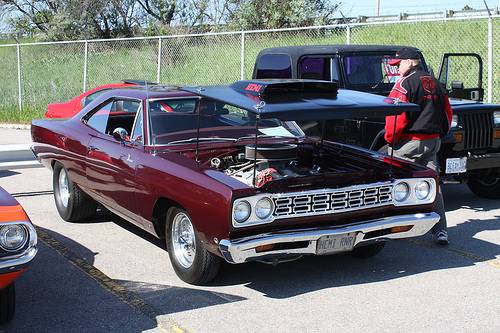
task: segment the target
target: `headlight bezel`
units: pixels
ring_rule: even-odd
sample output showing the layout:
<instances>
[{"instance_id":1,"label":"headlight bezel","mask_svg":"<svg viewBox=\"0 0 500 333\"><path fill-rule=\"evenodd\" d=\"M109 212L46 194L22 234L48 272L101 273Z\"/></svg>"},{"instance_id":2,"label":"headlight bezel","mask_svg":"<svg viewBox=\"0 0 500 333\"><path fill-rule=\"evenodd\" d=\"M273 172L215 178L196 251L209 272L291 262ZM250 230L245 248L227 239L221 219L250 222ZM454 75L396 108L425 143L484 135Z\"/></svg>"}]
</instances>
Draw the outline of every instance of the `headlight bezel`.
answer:
<instances>
[{"instance_id":1,"label":"headlight bezel","mask_svg":"<svg viewBox=\"0 0 500 333\"><path fill-rule=\"evenodd\" d=\"M17 252L25 247L28 242L30 238L30 232L26 227L26 226L21 223L10 223L4 224L3 222L0 226L0 248L4 251L5 251L9 253ZM5 233L9 232L4 230L12 229L10 228L15 227L20 228L17 230L22 230L23 234L23 238L19 245L12 247L7 246L4 242L4 235L5 237L4 231Z\"/></svg>"},{"instance_id":2,"label":"headlight bezel","mask_svg":"<svg viewBox=\"0 0 500 333\"><path fill-rule=\"evenodd\" d=\"M410 179L400 179L395 181L393 187L393 202L394 206L406 206L413 205L432 204L435 200L437 192L437 184L435 178L412 178ZM397 201L394 197L394 191L396 187L403 182L407 184L409 189L409 195L402 201ZM425 182L429 185L429 192L426 197L421 198L417 197L416 188L420 184Z\"/></svg>"},{"instance_id":3,"label":"headlight bezel","mask_svg":"<svg viewBox=\"0 0 500 333\"><path fill-rule=\"evenodd\" d=\"M238 228L251 226L265 224L273 222L275 218L274 218L273 214L275 207L272 195L264 194L236 199L234 200L232 208L232 223L233 227ZM238 222L235 218L235 207L242 202L247 202L250 206L251 213L248 218L242 222ZM259 217L256 212L257 203L262 200L268 200L271 205L269 214L263 218Z\"/></svg>"}]
</instances>

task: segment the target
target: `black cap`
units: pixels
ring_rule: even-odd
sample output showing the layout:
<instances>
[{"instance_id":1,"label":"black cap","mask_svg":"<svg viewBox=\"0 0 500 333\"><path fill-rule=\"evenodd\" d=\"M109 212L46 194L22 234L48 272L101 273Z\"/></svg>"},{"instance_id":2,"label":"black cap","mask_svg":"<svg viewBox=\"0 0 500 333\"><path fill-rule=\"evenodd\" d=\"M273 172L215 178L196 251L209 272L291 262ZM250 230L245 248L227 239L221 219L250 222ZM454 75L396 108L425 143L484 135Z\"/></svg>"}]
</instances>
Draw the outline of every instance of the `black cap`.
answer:
<instances>
[{"instance_id":1,"label":"black cap","mask_svg":"<svg viewBox=\"0 0 500 333\"><path fill-rule=\"evenodd\" d=\"M396 54L389 62L390 65L395 65L399 64L400 61L404 59L420 59L420 55L419 54L414 48L405 47L397 51Z\"/></svg>"}]
</instances>

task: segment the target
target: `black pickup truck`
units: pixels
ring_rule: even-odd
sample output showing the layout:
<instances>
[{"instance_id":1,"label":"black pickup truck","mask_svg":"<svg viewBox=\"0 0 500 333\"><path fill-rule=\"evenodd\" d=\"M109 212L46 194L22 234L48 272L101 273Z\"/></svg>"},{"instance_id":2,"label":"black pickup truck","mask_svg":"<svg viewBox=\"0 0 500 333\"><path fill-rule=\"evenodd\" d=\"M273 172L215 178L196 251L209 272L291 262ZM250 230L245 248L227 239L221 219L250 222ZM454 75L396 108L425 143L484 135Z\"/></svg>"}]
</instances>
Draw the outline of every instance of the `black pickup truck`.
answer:
<instances>
[{"instance_id":1,"label":"black pickup truck","mask_svg":"<svg viewBox=\"0 0 500 333\"><path fill-rule=\"evenodd\" d=\"M471 190L480 197L493 198L500 198L500 105L482 103L485 91L482 87L483 65L481 57L474 53L451 53L443 55L439 73L439 80L447 90L453 110L452 128L450 132L442 141L442 146L438 155L441 178L444 182L466 182ZM325 46L295 46L264 49L258 54L253 72L254 79L278 78L303 78L333 81L338 83L338 87L384 95L388 95L398 76L397 68L389 65L389 60L403 46L367 45L329 45ZM326 125L325 138L376 150L384 145L383 132L385 118L381 117L329 121ZM318 130L319 126L310 123L301 125L308 134ZM423 68L429 69L421 52L415 48L419 52Z\"/></svg>"}]
</instances>

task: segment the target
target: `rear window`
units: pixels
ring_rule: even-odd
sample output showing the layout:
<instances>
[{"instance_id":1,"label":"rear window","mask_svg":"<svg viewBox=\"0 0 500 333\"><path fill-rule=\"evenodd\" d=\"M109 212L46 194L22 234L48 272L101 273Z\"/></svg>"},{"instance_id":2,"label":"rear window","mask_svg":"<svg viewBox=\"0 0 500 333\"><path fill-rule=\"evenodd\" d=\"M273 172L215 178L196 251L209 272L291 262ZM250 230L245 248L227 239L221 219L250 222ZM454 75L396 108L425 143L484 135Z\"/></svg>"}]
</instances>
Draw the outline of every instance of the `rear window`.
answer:
<instances>
[{"instance_id":1,"label":"rear window","mask_svg":"<svg viewBox=\"0 0 500 333\"><path fill-rule=\"evenodd\" d=\"M262 79L271 78L291 78L292 74L291 67L292 69L291 59L288 55L284 54L265 54L260 57L258 62L257 69L256 78Z\"/></svg>"},{"instance_id":2,"label":"rear window","mask_svg":"<svg viewBox=\"0 0 500 333\"><path fill-rule=\"evenodd\" d=\"M339 81L338 67L338 63L336 58L328 57L309 57L304 57L299 60L299 78L304 79L310 79L332 81Z\"/></svg>"}]
</instances>

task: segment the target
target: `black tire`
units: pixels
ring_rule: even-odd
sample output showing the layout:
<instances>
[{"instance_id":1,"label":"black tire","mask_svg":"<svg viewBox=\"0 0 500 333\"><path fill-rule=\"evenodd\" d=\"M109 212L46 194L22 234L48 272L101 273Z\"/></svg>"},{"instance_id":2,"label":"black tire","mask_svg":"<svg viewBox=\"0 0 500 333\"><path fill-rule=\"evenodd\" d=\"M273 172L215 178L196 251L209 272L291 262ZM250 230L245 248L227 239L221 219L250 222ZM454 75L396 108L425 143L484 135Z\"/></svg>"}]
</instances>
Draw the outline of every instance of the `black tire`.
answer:
<instances>
[{"instance_id":1,"label":"black tire","mask_svg":"<svg viewBox=\"0 0 500 333\"><path fill-rule=\"evenodd\" d=\"M0 290L0 324L4 324L8 322L13 319L15 311L15 286L13 282L11 284L4 288Z\"/></svg>"},{"instance_id":2,"label":"black tire","mask_svg":"<svg viewBox=\"0 0 500 333\"><path fill-rule=\"evenodd\" d=\"M196 285L203 285L215 278L221 266L221 258L213 254L206 250L202 242L200 241L195 227L191 223L194 233L194 243L196 248L194 252L194 258L191 265L188 267L182 264L175 254L174 243L172 238L174 221L175 218L181 216L188 217L190 224L191 222L190 218L186 211L177 207L171 207L166 214L165 232L166 238L166 245L171 263L178 277L185 282Z\"/></svg>"},{"instance_id":3,"label":"black tire","mask_svg":"<svg viewBox=\"0 0 500 333\"><path fill-rule=\"evenodd\" d=\"M357 247L349 254L351 255L358 258L365 259L373 257L377 255L385 246L386 241L381 241L383 242L379 242L364 246Z\"/></svg>"},{"instance_id":4,"label":"black tire","mask_svg":"<svg viewBox=\"0 0 500 333\"><path fill-rule=\"evenodd\" d=\"M467 184L470 190L476 195L481 198L496 199L500 199L500 176L497 171L497 173L491 173L482 175L478 175L470 176Z\"/></svg>"},{"instance_id":5,"label":"black tire","mask_svg":"<svg viewBox=\"0 0 500 333\"><path fill-rule=\"evenodd\" d=\"M53 178L53 185L54 197L57 209L60 215L65 221L72 222L78 222L87 220L91 218L95 215L97 204L95 201L77 187L69 178L66 169L57 162L54 167ZM60 175L64 172L67 179L67 188L70 196L65 201L61 195L62 191L59 182Z\"/></svg>"}]
</instances>

